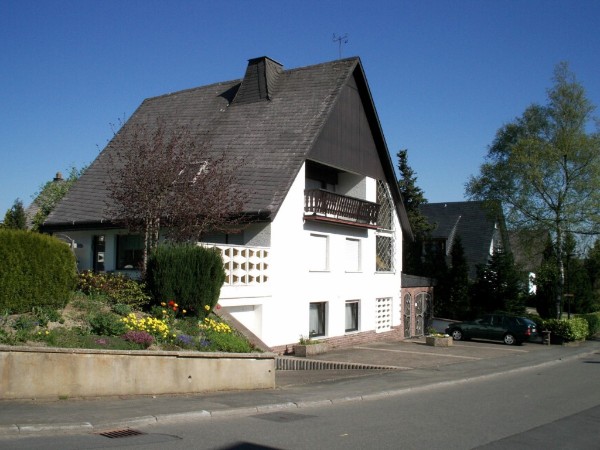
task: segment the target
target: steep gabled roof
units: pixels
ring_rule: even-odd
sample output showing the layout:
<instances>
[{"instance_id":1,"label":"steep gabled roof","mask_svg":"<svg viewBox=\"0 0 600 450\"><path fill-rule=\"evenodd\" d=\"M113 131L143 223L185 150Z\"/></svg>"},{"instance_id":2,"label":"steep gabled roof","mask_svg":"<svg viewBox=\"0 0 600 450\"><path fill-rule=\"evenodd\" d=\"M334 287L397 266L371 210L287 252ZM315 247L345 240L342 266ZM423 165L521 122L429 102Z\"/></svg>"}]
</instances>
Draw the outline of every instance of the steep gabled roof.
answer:
<instances>
[{"instance_id":1,"label":"steep gabled roof","mask_svg":"<svg viewBox=\"0 0 600 450\"><path fill-rule=\"evenodd\" d=\"M243 158L245 162L239 169L237 177L241 185L252 193L244 211L273 219L291 185L328 118L345 83L354 75L363 83L364 97L372 103L366 107L370 110L372 130L385 157L382 161L391 188L397 190L393 168L369 92L359 58L352 58L284 71L279 63L264 57L250 60L244 79L218 83L152 98L146 99L99 156L86 171L48 218L45 224L48 228L92 225L112 221L107 212L108 191L107 187L108 153L125 146L125 135L129 126L156 123L158 118L168 125L189 125L199 145L216 156L225 152L233 158ZM394 192L403 227L410 235L410 228L399 194Z\"/></svg>"},{"instance_id":2,"label":"steep gabled roof","mask_svg":"<svg viewBox=\"0 0 600 450\"><path fill-rule=\"evenodd\" d=\"M433 239L445 239L447 243L447 255L449 255L456 236L460 236L466 260L470 270L470 275L474 276L477 265L485 265L488 261L492 241L506 245L502 238L502 219L494 216L486 206L485 202L475 201L468 201L464 202L428 203L420 206L421 213L427 218L429 223L435 226L431 233Z\"/></svg>"}]
</instances>

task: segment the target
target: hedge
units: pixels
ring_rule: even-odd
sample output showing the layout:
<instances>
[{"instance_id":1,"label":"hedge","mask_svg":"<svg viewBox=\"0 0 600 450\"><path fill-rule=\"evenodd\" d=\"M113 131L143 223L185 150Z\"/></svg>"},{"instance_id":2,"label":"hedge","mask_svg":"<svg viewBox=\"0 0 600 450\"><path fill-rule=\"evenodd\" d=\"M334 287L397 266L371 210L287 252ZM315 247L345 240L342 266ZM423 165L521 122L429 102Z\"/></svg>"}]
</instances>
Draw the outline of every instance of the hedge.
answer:
<instances>
[{"instance_id":1,"label":"hedge","mask_svg":"<svg viewBox=\"0 0 600 450\"><path fill-rule=\"evenodd\" d=\"M201 316L212 310L218 301L221 288L225 279L225 272L222 258L218 250L206 248L191 244L168 245L159 245L149 256L146 275L147 285L156 303L175 301L180 308Z\"/></svg>"},{"instance_id":2,"label":"hedge","mask_svg":"<svg viewBox=\"0 0 600 450\"><path fill-rule=\"evenodd\" d=\"M15 313L22 313L31 311L33 307L44 307L61 308L65 306L74 291L76 284L76 261L72 251L65 243L51 236L20 230L6 230L0 230L0 310Z\"/></svg>"},{"instance_id":3,"label":"hedge","mask_svg":"<svg viewBox=\"0 0 600 450\"><path fill-rule=\"evenodd\" d=\"M567 341L573 341L587 339L589 329L587 321L580 317L569 319L549 319L544 321L544 329L551 332L553 336L557 336Z\"/></svg>"}]
</instances>

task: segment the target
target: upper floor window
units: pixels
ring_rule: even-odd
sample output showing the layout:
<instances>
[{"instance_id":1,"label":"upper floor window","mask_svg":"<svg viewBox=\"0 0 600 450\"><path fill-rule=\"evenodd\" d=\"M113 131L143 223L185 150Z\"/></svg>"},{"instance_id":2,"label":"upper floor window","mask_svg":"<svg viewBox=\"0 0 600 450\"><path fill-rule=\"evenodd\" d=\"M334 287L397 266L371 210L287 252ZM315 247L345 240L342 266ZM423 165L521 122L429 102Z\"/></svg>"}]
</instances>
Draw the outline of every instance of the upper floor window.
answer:
<instances>
[{"instance_id":1,"label":"upper floor window","mask_svg":"<svg viewBox=\"0 0 600 450\"><path fill-rule=\"evenodd\" d=\"M361 272L361 241L358 239L346 238L345 247L345 268L346 272Z\"/></svg>"},{"instance_id":2,"label":"upper floor window","mask_svg":"<svg viewBox=\"0 0 600 450\"><path fill-rule=\"evenodd\" d=\"M329 268L329 260L328 256L329 250L329 243L328 236L317 234L310 234L310 244L309 251L310 265L309 269L313 271L327 271Z\"/></svg>"},{"instance_id":3,"label":"upper floor window","mask_svg":"<svg viewBox=\"0 0 600 450\"><path fill-rule=\"evenodd\" d=\"M394 208L388 186L383 180L377 180L377 203L380 205L378 215L377 224L380 229L393 230L393 214Z\"/></svg>"}]
</instances>

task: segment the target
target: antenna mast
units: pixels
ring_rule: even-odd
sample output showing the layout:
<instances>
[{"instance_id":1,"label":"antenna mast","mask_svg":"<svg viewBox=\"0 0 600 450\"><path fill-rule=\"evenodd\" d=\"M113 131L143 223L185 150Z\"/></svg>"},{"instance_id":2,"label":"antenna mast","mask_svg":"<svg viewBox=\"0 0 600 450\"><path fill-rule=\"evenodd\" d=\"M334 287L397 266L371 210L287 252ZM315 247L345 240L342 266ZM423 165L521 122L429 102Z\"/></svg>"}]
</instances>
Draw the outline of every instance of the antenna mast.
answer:
<instances>
[{"instance_id":1,"label":"antenna mast","mask_svg":"<svg viewBox=\"0 0 600 450\"><path fill-rule=\"evenodd\" d=\"M334 33L333 36L332 41L334 42L338 42L339 54L339 59L341 59L342 55L342 44L347 44L348 42L348 35L346 32L343 36L339 36Z\"/></svg>"}]
</instances>

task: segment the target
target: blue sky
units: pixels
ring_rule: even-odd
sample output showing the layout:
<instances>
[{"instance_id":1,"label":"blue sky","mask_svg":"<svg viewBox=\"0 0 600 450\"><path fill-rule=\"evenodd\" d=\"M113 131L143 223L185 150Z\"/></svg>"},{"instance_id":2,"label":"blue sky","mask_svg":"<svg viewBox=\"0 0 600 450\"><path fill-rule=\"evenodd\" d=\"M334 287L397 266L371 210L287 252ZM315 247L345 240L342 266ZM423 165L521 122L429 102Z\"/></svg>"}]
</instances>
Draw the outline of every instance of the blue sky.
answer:
<instances>
[{"instance_id":1,"label":"blue sky","mask_svg":"<svg viewBox=\"0 0 600 450\"><path fill-rule=\"evenodd\" d=\"M468 176L476 174L497 129L521 114L533 102L544 103L556 63L567 60L594 105L600 105L600 2L595 0L397 1L266 1L104 0L100 1L0 0L0 220L17 197L29 205L35 192L58 171L91 163L112 136L111 124L131 115L145 98L243 76L248 58L266 55L291 68L338 59L338 46L332 39L333 33L349 35L341 57L360 55L393 161L398 150L408 147L409 163L418 175L418 183L430 202L461 201Z\"/></svg>"}]
</instances>

